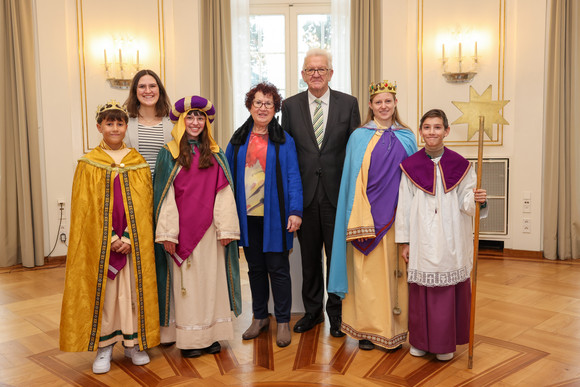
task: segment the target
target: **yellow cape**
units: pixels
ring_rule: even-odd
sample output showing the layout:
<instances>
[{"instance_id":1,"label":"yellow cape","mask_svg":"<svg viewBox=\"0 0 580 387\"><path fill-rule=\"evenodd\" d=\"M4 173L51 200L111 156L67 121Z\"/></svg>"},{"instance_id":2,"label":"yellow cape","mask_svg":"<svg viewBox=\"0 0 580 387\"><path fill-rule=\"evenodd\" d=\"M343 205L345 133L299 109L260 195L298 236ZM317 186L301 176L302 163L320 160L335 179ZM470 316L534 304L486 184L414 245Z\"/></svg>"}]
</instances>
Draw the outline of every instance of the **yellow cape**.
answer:
<instances>
[{"instance_id":1,"label":"yellow cape","mask_svg":"<svg viewBox=\"0 0 580 387\"><path fill-rule=\"evenodd\" d=\"M114 171L120 175L124 203L131 243L137 302L136 309L138 324L138 337L140 350L157 346L160 342L152 218L152 186L150 169L141 155L134 148L124 157L121 164L116 166L112 158L102 149L98 147L80 159L74 176L72 198L70 240L67 257L65 286L61 316L60 335L60 349L64 351L92 351L97 349L100 335L101 321L109 261L111 235L112 231L113 187Z\"/></svg>"}]
</instances>

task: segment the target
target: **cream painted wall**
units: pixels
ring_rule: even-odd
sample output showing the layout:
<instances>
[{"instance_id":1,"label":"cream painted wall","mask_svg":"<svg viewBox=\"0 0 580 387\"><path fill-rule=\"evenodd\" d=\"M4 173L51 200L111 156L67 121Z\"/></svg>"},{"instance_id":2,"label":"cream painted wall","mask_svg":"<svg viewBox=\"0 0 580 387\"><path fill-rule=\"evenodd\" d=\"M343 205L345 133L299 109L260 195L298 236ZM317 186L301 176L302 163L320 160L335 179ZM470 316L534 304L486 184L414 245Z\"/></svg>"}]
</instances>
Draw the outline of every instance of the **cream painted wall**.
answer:
<instances>
[{"instance_id":1,"label":"cream painted wall","mask_svg":"<svg viewBox=\"0 0 580 387\"><path fill-rule=\"evenodd\" d=\"M46 185L44 194L45 242L45 256L50 252L58 235L59 213L57 201L61 199L66 201L65 218L64 222L68 239L72 181L78 158L83 154L80 77L77 34L77 2L73 0L35 0L37 24L39 83L39 108L41 112L40 130L44 141L45 158L43 176ZM165 33L165 85L172 102L186 95L196 94L200 91L199 48L199 0L158 1L163 5ZM66 255L66 245L58 241L52 256ZM114 9L115 0L98 0L99 6ZM118 19L123 23L140 23L140 19L128 17ZM96 106L87 106L89 122L92 122L92 115ZM85 31L85 39L93 33L102 34L102 31ZM111 97L117 97L118 91L111 91ZM95 128L89 126L89 130L97 130Z\"/></svg>"},{"instance_id":2,"label":"cream painted wall","mask_svg":"<svg viewBox=\"0 0 580 387\"><path fill-rule=\"evenodd\" d=\"M56 201L62 199L66 201L65 214L65 223L68 236L68 223L72 176L74 172L75 161L82 152L82 147L75 130L79 128L80 117L77 113L80 107L79 100L78 57L75 62L74 52L72 48L76 47L75 16L74 1L70 0L50 1L52 2L38 0L36 4L37 34L39 55L40 83L39 87L41 116L40 129L43 133L45 158L44 167L46 185L45 206L45 256L53 247L58 234L59 213ZM59 241L53 255L57 256L66 254L66 246Z\"/></svg>"},{"instance_id":3,"label":"cream painted wall","mask_svg":"<svg viewBox=\"0 0 580 387\"><path fill-rule=\"evenodd\" d=\"M542 150L544 106L543 93L546 0L506 0L506 43L505 98L511 100L504 113L511 124L504 129L504 145L499 147L485 147L485 157L508 157L510 161L509 210L509 225L505 248L541 251ZM39 60L39 100L42 118L40 127L44 140L45 162L45 255L49 252L57 236L58 216L57 200L64 199L67 203L65 215L68 234L70 194L76 161L82 154L80 87L75 0L35 0L36 10ZM399 89L398 99L400 111L404 120L415 130L417 118L417 0L383 0L383 20L390 21L383 24L383 76L398 81ZM162 2L165 31L165 85L172 100L200 92L199 39L199 0L166 0ZM525 216L532 218L532 234L521 233L523 191L531 191L532 213ZM477 156L473 147L455 147L467 157ZM59 242L53 255L66 255L66 246ZM140 23L127 16L123 23ZM445 9L440 14L428 16L445 18ZM102 5L113 4L113 0L103 0ZM450 6L460 0L449 0Z\"/></svg>"},{"instance_id":4,"label":"cream painted wall","mask_svg":"<svg viewBox=\"0 0 580 387\"><path fill-rule=\"evenodd\" d=\"M544 110L544 92L543 88L545 67L544 61L546 20L546 0L506 0L505 98L512 101L506 106L504 116L511 124L504 126L504 146L487 146L483 157L500 158L509 158L508 236L496 237L485 239L504 240L504 248L537 251L541 251L542 167L542 150ZM418 0L384 0L381 19L390 21L383 24L382 34L383 42L383 59L382 64L383 78L398 80L398 92L399 108L403 118L415 131L418 113L416 94L417 86L417 14ZM532 212L524 214L522 210L523 191L530 191L532 200ZM477 157L476 147L457 146L452 148L467 157ZM522 233L522 221L524 217L531 219L531 233ZM447 7L442 7L439 14L430 14L423 17L446 18ZM429 87L429 79L424 78L424 88ZM468 85L449 87L464 87L467 96ZM424 31L425 35L438 31ZM454 1L448 1L450 8Z\"/></svg>"}]
</instances>

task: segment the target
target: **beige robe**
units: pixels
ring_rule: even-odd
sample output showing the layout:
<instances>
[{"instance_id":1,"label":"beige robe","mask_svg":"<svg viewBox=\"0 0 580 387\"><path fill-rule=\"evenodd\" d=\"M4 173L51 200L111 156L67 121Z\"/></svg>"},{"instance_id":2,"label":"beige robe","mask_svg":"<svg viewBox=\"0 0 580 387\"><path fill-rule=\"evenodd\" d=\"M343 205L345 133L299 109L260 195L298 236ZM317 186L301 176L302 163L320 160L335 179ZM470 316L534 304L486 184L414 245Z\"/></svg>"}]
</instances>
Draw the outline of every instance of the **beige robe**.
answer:
<instances>
[{"instance_id":1,"label":"beige robe","mask_svg":"<svg viewBox=\"0 0 580 387\"><path fill-rule=\"evenodd\" d=\"M240 233L235 201L232 190L226 187L217 193L214 207L213 222L192 253L180 267L173 260L170 269L172 273L172 301L169 327L161 327L161 343L174 341L179 349L193 349L206 348L216 341L233 339L233 314L230 309L225 263L225 254L220 239L239 239ZM177 243L179 234L179 215L176 204L173 185L171 185L160 210L156 233L156 242L171 241Z\"/></svg>"},{"instance_id":2,"label":"beige robe","mask_svg":"<svg viewBox=\"0 0 580 387\"><path fill-rule=\"evenodd\" d=\"M368 340L379 346L390 349L398 346L406 341L408 326L408 292L405 263L399 256L394 236L394 227L392 227L373 251L366 256L349 244L347 252L347 276L350 289L342 303L342 330L350 336L358 340ZM357 180L353 206L347 229L347 242L363 237L374 237L374 223L371 212L371 206L366 193L368 174L372 152L381 135L375 135L369 142ZM400 308L401 314L394 314L394 308ZM401 277L395 277L398 268Z\"/></svg>"}]
</instances>

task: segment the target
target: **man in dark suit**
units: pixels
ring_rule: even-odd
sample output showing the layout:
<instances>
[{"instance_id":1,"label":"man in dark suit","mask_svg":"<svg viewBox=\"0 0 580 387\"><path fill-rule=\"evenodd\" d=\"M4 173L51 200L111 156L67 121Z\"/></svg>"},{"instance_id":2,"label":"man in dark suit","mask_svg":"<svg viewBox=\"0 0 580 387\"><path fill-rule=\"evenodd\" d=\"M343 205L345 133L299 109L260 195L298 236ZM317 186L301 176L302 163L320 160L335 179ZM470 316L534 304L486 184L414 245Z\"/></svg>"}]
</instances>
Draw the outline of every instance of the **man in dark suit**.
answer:
<instances>
[{"instance_id":1,"label":"man in dark suit","mask_svg":"<svg viewBox=\"0 0 580 387\"><path fill-rule=\"evenodd\" d=\"M300 333L305 332L324 321L323 304L325 281L323 274L322 246L326 253L326 269L328 274L330 265L336 210L346 146L349 136L360 125L360 115L357 101L355 97L330 89L328 84L333 75L331 54L322 49L312 49L306 53L301 76L308 86L308 90L285 100L282 106L282 126L295 139L303 187L303 198L304 202L303 221L298 233L301 248L303 281L302 286L302 296L306 314L294 325L294 331ZM334 294L329 293L326 308L330 323L330 334L335 337L345 336L341 331L341 299Z\"/></svg>"}]
</instances>

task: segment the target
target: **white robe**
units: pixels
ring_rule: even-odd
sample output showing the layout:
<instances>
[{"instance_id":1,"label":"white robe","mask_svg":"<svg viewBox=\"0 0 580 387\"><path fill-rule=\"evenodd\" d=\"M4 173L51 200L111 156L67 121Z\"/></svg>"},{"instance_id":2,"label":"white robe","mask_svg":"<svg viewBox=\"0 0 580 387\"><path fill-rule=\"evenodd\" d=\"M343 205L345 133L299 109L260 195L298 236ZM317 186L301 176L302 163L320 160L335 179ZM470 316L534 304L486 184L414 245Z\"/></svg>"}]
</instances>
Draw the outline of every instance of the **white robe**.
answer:
<instances>
[{"instance_id":1,"label":"white robe","mask_svg":"<svg viewBox=\"0 0 580 387\"><path fill-rule=\"evenodd\" d=\"M409 243L408 282L431 287L450 286L467 280L470 276L473 263L473 230L472 219L475 214L476 205L473 190L476 184L476 174L472 166L459 185L449 192L445 193L441 177L440 169L436 167L436 187L435 196L429 194L416 187L410 179L403 173L399 189L399 198L395 223L395 237L397 243ZM487 217L487 208L480 210L480 218ZM431 160L437 164L441 157Z\"/></svg>"}]
</instances>

